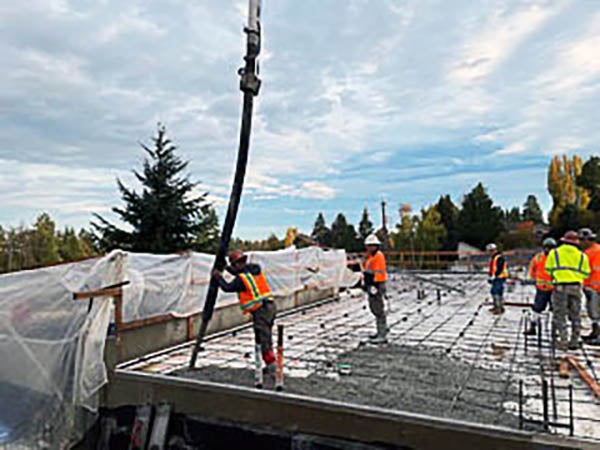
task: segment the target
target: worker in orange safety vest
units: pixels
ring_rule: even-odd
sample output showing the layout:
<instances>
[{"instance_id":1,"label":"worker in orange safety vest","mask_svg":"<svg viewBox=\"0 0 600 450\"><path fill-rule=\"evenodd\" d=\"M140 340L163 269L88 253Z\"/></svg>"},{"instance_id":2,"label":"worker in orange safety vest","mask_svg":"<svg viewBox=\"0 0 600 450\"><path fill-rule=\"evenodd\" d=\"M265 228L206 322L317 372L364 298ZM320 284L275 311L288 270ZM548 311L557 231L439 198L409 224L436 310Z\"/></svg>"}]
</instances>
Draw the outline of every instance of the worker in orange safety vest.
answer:
<instances>
[{"instance_id":1,"label":"worker in orange safety vest","mask_svg":"<svg viewBox=\"0 0 600 450\"><path fill-rule=\"evenodd\" d=\"M213 275L217 280L219 287L226 292L234 292L238 293L239 303L243 314L251 314L256 345L259 345L265 365L264 372L271 375L275 373L275 356L272 343L272 329L276 314L276 308L267 279L258 264L247 264L247 256L240 250L232 250L228 257L230 265L226 270L235 277L231 282L227 282L220 271L214 270Z\"/></svg>"},{"instance_id":2,"label":"worker in orange safety vest","mask_svg":"<svg viewBox=\"0 0 600 450\"><path fill-rule=\"evenodd\" d=\"M536 292L532 308L534 316L530 322L530 328L524 333L527 335L535 335L537 322L541 314L551 302L553 287L552 276L545 270L545 266L548 253L557 246L557 242L552 238L547 238L542 242L543 250L535 255L530 261L528 273L528 278L530 283L535 284Z\"/></svg>"},{"instance_id":3,"label":"worker in orange safety vest","mask_svg":"<svg viewBox=\"0 0 600 450\"><path fill-rule=\"evenodd\" d=\"M387 271L385 257L380 250L381 243L376 235L370 235L365 240L365 244L367 252L367 257L363 266L363 284L368 296L369 307L376 320L376 326L377 332L369 337L371 343L378 344L382 344L387 342L387 324L384 303L384 298L386 291Z\"/></svg>"},{"instance_id":4,"label":"worker in orange safety vest","mask_svg":"<svg viewBox=\"0 0 600 450\"><path fill-rule=\"evenodd\" d=\"M507 263L502 252L500 252L495 243L491 243L486 246L486 251L491 254L488 276L489 275L488 281L492 286L490 291L493 301L493 307L489 310L493 314L501 314L505 312L503 296L505 283L508 277Z\"/></svg>"},{"instance_id":5,"label":"worker in orange safety vest","mask_svg":"<svg viewBox=\"0 0 600 450\"><path fill-rule=\"evenodd\" d=\"M596 241L596 235L590 228L582 228L578 233L582 249L588 257L591 271L590 275L584 282L583 292L586 298L586 307L588 315L592 323L592 330L590 334L582 337L582 340L589 345L600 345L600 245Z\"/></svg>"}]
</instances>

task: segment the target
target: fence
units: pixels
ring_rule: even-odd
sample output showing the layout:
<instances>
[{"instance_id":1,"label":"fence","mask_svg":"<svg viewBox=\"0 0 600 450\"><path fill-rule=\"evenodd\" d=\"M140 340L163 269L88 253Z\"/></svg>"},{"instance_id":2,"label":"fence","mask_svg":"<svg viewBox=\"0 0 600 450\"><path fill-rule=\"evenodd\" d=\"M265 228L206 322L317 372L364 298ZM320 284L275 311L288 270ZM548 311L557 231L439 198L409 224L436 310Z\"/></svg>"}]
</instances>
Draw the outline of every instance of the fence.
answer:
<instances>
[{"instance_id":1,"label":"fence","mask_svg":"<svg viewBox=\"0 0 600 450\"><path fill-rule=\"evenodd\" d=\"M431 251L387 251L385 253L387 264L391 269L408 270L429 270L471 272L474 271L483 271L487 270L491 254L484 252ZM504 252L509 267L518 267L527 266L532 257L537 252L534 250L516 250ZM364 257L361 255L353 254L349 256L348 266L356 270L358 269L359 260Z\"/></svg>"}]
</instances>

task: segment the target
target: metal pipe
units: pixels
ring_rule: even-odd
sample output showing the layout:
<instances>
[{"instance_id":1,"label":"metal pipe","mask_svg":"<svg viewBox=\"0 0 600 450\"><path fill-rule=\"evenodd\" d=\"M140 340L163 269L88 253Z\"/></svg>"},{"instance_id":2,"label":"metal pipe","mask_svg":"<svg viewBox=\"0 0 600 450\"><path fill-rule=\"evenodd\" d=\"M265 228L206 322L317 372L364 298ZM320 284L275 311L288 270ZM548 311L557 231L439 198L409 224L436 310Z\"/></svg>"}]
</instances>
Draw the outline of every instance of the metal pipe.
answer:
<instances>
[{"instance_id":1,"label":"metal pipe","mask_svg":"<svg viewBox=\"0 0 600 450\"><path fill-rule=\"evenodd\" d=\"M260 52L260 0L249 0L248 27L243 30L247 35L247 50L245 58L245 67L239 70L240 79L240 88L244 93L241 129L236 169L226 216L211 274L215 270L223 270L225 266L225 256L228 249L241 198L243 187L249 151L251 127L252 123L253 97L258 95L261 82L257 75L257 58ZM207 292L202 315L202 323L191 355L189 367L194 368L199 351L209 323L212 317L219 287L216 280L212 275Z\"/></svg>"}]
</instances>

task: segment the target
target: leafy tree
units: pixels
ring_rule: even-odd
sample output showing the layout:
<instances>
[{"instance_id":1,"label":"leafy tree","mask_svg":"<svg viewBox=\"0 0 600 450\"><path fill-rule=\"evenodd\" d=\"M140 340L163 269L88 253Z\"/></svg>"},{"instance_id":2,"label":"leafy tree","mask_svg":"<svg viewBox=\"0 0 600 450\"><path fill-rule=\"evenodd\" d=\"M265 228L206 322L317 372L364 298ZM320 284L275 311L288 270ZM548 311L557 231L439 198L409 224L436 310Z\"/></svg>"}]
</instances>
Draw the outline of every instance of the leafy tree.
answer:
<instances>
[{"instance_id":1,"label":"leafy tree","mask_svg":"<svg viewBox=\"0 0 600 450\"><path fill-rule=\"evenodd\" d=\"M317 217L311 235L312 239L316 241L322 246L328 247L331 246L331 230L327 227L323 213L320 212Z\"/></svg>"},{"instance_id":2,"label":"leafy tree","mask_svg":"<svg viewBox=\"0 0 600 450\"><path fill-rule=\"evenodd\" d=\"M446 230L441 220L441 215L434 205L421 212L421 218L418 222L416 233L416 237L417 249L420 251L438 251L446 235Z\"/></svg>"},{"instance_id":3,"label":"leafy tree","mask_svg":"<svg viewBox=\"0 0 600 450\"><path fill-rule=\"evenodd\" d=\"M446 232L445 237L440 248L445 251L453 251L457 250L458 242L458 236L457 223L459 211L455 204L452 201L449 195L440 197L435 207L440 215L440 220L444 227Z\"/></svg>"},{"instance_id":4,"label":"leafy tree","mask_svg":"<svg viewBox=\"0 0 600 450\"><path fill-rule=\"evenodd\" d=\"M543 214L541 208L535 195L529 194L523 206L523 210L522 219L525 221L530 221L536 224L541 224L544 222L543 218Z\"/></svg>"},{"instance_id":5,"label":"leafy tree","mask_svg":"<svg viewBox=\"0 0 600 450\"><path fill-rule=\"evenodd\" d=\"M99 245L106 250L118 248L134 251L156 253L168 253L210 245L211 236L217 236L215 216L212 206L206 199L207 192L193 196L196 184L191 182L188 176L182 175L188 164L175 155L176 148L166 136L166 128L159 124L156 137L152 138L154 145L153 149L141 144L148 157L144 161L142 172L132 171L143 187L141 194L128 188L118 179L118 186L125 206L111 208L123 221L131 227L131 231L123 230L96 213L95 216L99 223L92 223Z\"/></svg>"},{"instance_id":6,"label":"leafy tree","mask_svg":"<svg viewBox=\"0 0 600 450\"><path fill-rule=\"evenodd\" d=\"M359 240L354 226L348 223L344 215L340 213L331 225L332 247L335 248L343 248L350 252L356 252L361 250L362 246Z\"/></svg>"},{"instance_id":7,"label":"leafy tree","mask_svg":"<svg viewBox=\"0 0 600 450\"><path fill-rule=\"evenodd\" d=\"M588 209L596 212L600 212L600 157L592 156L582 167L582 169L576 181L578 186L586 189L591 198Z\"/></svg>"},{"instance_id":8,"label":"leafy tree","mask_svg":"<svg viewBox=\"0 0 600 450\"><path fill-rule=\"evenodd\" d=\"M502 209L494 205L492 200L481 183L478 183L472 191L464 197L458 219L458 230L460 239L469 244L482 249L488 243L494 241L503 229L502 222Z\"/></svg>"},{"instance_id":9,"label":"leafy tree","mask_svg":"<svg viewBox=\"0 0 600 450\"><path fill-rule=\"evenodd\" d=\"M367 236L371 235L374 231L373 223L371 221L369 217L368 208L364 207L361 220L359 224L359 234L360 240L364 242Z\"/></svg>"},{"instance_id":10,"label":"leafy tree","mask_svg":"<svg viewBox=\"0 0 600 450\"><path fill-rule=\"evenodd\" d=\"M412 215L412 210L409 204L405 204L399 209L400 222L396 227L396 231L392 235L392 239L394 243L394 249L400 251L415 251L415 240L418 223L418 218Z\"/></svg>"},{"instance_id":11,"label":"leafy tree","mask_svg":"<svg viewBox=\"0 0 600 450\"><path fill-rule=\"evenodd\" d=\"M522 217L520 209L518 207L514 207L504 213L505 219L505 228L515 228L522 221Z\"/></svg>"},{"instance_id":12,"label":"leafy tree","mask_svg":"<svg viewBox=\"0 0 600 450\"><path fill-rule=\"evenodd\" d=\"M59 233L58 236L59 252L61 260L66 261L72 261L80 259L87 256L81 241L76 234L73 228L66 227L63 233Z\"/></svg>"},{"instance_id":13,"label":"leafy tree","mask_svg":"<svg viewBox=\"0 0 600 450\"><path fill-rule=\"evenodd\" d=\"M581 174L583 168L583 164L581 158L575 154L571 160L566 154L561 158L555 156L550 163L548 171L548 189L553 201L553 206L549 216L549 222L553 228L559 227L559 217L567 205L573 205L578 209L585 210L590 202L590 197L588 191L584 188L577 185L576 181Z\"/></svg>"},{"instance_id":14,"label":"leafy tree","mask_svg":"<svg viewBox=\"0 0 600 450\"><path fill-rule=\"evenodd\" d=\"M30 235L30 239L27 243L27 233L22 233L22 238L25 238L25 243L31 245L32 255L33 261L23 261L24 266L31 265L47 265L61 261L59 250L59 242L56 233L56 227L54 222L47 213L41 213L38 217L34 226L34 230ZM24 249L24 255L28 255L26 249Z\"/></svg>"}]
</instances>

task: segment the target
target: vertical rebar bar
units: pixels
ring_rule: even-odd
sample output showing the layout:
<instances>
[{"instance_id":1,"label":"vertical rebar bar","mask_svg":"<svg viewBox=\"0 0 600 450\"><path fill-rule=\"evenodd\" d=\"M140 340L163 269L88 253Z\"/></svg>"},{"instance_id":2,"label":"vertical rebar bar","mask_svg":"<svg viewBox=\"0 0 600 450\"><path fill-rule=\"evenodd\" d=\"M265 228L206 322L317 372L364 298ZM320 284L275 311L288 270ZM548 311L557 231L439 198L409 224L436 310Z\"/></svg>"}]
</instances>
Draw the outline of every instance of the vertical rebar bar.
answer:
<instances>
[{"instance_id":1,"label":"vertical rebar bar","mask_svg":"<svg viewBox=\"0 0 600 450\"><path fill-rule=\"evenodd\" d=\"M519 380L519 407L518 411L519 415L519 429L522 430L523 428L523 380Z\"/></svg>"},{"instance_id":2,"label":"vertical rebar bar","mask_svg":"<svg viewBox=\"0 0 600 450\"><path fill-rule=\"evenodd\" d=\"M569 385L569 424L570 436L574 436L574 423L573 402L573 386L571 382Z\"/></svg>"},{"instance_id":3,"label":"vertical rebar bar","mask_svg":"<svg viewBox=\"0 0 600 450\"><path fill-rule=\"evenodd\" d=\"M542 379L542 384L543 418L543 427L546 432L549 428L549 419L548 396L548 383L546 379Z\"/></svg>"},{"instance_id":4,"label":"vertical rebar bar","mask_svg":"<svg viewBox=\"0 0 600 450\"><path fill-rule=\"evenodd\" d=\"M257 344L255 346L255 356L254 360L255 366L255 387L260 389L263 385L262 359L261 345Z\"/></svg>"},{"instance_id":5,"label":"vertical rebar bar","mask_svg":"<svg viewBox=\"0 0 600 450\"><path fill-rule=\"evenodd\" d=\"M277 343L276 368L276 375L275 390L279 391L283 390L284 382L284 374L283 370L284 368L283 349L284 333L284 324L279 324L277 328L278 332Z\"/></svg>"}]
</instances>

